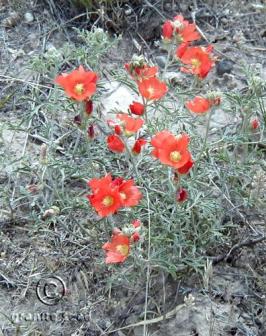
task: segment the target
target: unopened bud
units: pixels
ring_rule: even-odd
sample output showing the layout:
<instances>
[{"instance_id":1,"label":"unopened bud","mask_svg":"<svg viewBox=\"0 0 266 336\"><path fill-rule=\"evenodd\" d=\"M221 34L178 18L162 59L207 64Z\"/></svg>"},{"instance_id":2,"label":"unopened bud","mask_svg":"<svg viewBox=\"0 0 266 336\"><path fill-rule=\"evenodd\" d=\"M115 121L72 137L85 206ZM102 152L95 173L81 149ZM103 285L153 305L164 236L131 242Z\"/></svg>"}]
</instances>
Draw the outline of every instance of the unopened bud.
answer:
<instances>
[{"instance_id":1,"label":"unopened bud","mask_svg":"<svg viewBox=\"0 0 266 336\"><path fill-rule=\"evenodd\" d=\"M45 219L49 218L54 217L60 214L60 210L57 206L53 206L49 209L45 210L45 212L43 214L42 218Z\"/></svg>"}]
</instances>

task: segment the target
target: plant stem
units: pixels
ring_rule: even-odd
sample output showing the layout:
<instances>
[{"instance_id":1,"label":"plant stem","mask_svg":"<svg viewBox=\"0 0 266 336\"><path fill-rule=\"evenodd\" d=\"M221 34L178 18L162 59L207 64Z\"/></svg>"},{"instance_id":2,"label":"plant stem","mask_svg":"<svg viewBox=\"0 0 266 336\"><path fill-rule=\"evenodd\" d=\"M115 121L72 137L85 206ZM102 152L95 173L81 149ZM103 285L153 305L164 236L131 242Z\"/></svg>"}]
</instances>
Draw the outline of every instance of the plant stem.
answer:
<instances>
[{"instance_id":1,"label":"plant stem","mask_svg":"<svg viewBox=\"0 0 266 336\"><path fill-rule=\"evenodd\" d=\"M201 159L206 149L207 141L209 133L210 125L211 115L211 111L210 111L208 116L206 126L206 130L203 144L202 149L196 161L197 162Z\"/></svg>"},{"instance_id":2,"label":"plant stem","mask_svg":"<svg viewBox=\"0 0 266 336\"><path fill-rule=\"evenodd\" d=\"M126 151L128 155L128 160L130 164L131 162L134 171L136 175L138 178L139 180L140 178L139 173L136 165L135 162L134 158L128 146L127 142L123 137L122 139L125 146Z\"/></svg>"}]
</instances>

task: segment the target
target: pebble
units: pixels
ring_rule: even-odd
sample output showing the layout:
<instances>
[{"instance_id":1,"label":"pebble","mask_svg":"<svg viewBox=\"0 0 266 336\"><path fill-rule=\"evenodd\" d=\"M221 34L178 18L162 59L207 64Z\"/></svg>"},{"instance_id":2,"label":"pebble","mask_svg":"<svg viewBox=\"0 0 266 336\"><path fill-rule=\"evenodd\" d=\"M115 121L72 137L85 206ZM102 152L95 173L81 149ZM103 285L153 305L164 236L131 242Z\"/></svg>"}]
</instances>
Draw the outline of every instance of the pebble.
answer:
<instances>
[{"instance_id":1,"label":"pebble","mask_svg":"<svg viewBox=\"0 0 266 336\"><path fill-rule=\"evenodd\" d=\"M132 10L133 9L129 8L125 10L125 15L128 16L132 14Z\"/></svg>"},{"instance_id":2,"label":"pebble","mask_svg":"<svg viewBox=\"0 0 266 336\"><path fill-rule=\"evenodd\" d=\"M26 22L26 23L30 23L34 21L34 17L32 13L31 12L27 12L24 14L24 18Z\"/></svg>"},{"instance_id":3,"label":"pebble","mask_svg":"<svg viewBox=\"0 0 266 336\"><path fill-rule=\"evenodd\" d=\"M234 62L230 60L223 60L219 62L216 66L216 72L218 76L222 77L224 73L229 73L231 72L233 68Z\"/></svg>"},{"instance_id":4,"label":"pebble","mask_svg":"<svg viewBox=\"0 0 266 336\"><path fill-rule=\"evenodd\" d=\"M157 56L156 55L155 60L159 67L164 68L166 64L167 58L164 56Z\"/></svg>"}]
</instances>

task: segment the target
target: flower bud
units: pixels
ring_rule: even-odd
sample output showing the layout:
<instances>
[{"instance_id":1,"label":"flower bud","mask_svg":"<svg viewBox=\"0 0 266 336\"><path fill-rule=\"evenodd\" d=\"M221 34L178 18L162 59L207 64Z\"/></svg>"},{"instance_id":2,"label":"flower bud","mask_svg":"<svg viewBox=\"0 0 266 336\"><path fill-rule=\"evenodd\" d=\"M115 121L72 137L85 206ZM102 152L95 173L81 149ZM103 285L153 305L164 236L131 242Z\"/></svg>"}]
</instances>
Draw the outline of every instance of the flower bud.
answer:
<instances>
[{"instance_id":1,"label":"flower bud","mask_svg":"<svg viewBox=\"0 0 266 336\"><path fill-rule=\"evenodd\" d=\"M181 203L187 200L188 196L188 194L186 190L187 189L181 188L177 191L176 198L177 202L180 202Z\"/></svg>"},{"instance_id":2,"label":"flower bud","mask_svg":"<svg viewBox=\"0 0 266 336\"><path fill-rule=\"evenodd\" d=\"M258 129L260 125L259 122L258 118L253 118L255 119L252 119L250 123L252 130L254 130Z\"/></svg>"},{"instance_id":3,"label":"flower bud","mask_svg":"<svg viewBox=\"0 0 266 336\"><path fill-rule=\"evenodd\" d=\"M139 115L143 115L145 111L145 106L141 103L134 101L133 102L129 107L130 110L132 114Z\"/></svg>"},{"instance_id":4,"label":"flower bud","mask_svg":"<svg viewBox=\"0 0 266 336\"><path fill-rule=\"evenodd\" d=\"M76 115L73 120L74 123L78 126L80 126L82 124L82 120L80 115Z\"/></svg>"},{"instance_id":5,"label":"flower bud","mask_svg":"<svg viewBox=\"0 0 266 336\"><path fill-rule=\"evenodd\" d=\"M92 100L87 100L85 103L85 112L87 116L90 116L92 114L93 110L93 104Z\"/></svg>"}]
</instances>

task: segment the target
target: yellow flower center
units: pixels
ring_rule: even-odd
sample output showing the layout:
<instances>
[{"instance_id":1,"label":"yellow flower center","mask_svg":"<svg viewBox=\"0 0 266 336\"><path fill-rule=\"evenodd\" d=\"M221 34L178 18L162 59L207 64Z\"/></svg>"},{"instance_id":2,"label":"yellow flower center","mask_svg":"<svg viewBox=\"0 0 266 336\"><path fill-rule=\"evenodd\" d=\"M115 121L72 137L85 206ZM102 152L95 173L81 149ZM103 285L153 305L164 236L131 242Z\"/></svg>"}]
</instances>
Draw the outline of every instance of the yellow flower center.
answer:
<instances>
[{"instance_id":1,"label":"yellow flower center","mask_svg":"<svg viewBox=\"0 0 266 336\"><path fill-rule=\"evenodd\" d=\"M155 91L153 87L148 87L148 89L147 90L150 96L153 96L154 92Z\"/></svg>"},{"instance_id":2,"label":"yellow flower center","mask_svg":"<svg viewBox=\"0 0 266 336\"><path fill-rule=\"evenodd\" d=\"M170 159L172 162L176 162L180 161L181 157L181 156L180 152L176 151L174 151L170 153Z\"/></svg>"},{"instance_id":3,"label":"yellow flower center","mask_svg":"<svg viewBox=\"0 0 266 336\"><path fill-rule=\"evenodd\" d=\"M181 43L184 41L183 35L182 37L179 33L177 36L177 40L180 44Z\"/></svg>"},{"instance_id":4,"label":"yellow flower center","mask_svg":"<svg viewBox=\"0 0 266 336\"><path fill-rule=\"evenodd\" d=\"M135 133L127 130L126 131L125 129L124 134L126 137L130 137Z\"/></svg>"},{"instance_id":5,"label":"yellow flower center","mask_svg":"<svg viewBox=\"0 0 266 336\"><path fill-rule=\"evenodd\" d=\"M192 60L191 58L191 63L193 67L197 68L201 66L201 63L198 59L194 58Z\"/></svg>"},{"instance_id":6,"label":"yellow flower center","mask_svg":"<svg viewBox=\"0 0 266 336\"><path fill-rule=\"evenodd\" d=\"M79 95L81 95L84 91L84 85L81 83L77 84L76 84L74 88L75 93Z\"/></svg>"},{"instance_id":7,"label":"yellow flower center","mask_svg":"<svg viewBox=\"0 0 266 336\"><path fill-rule=\"evenodd\" d=\"M123 201L124 200L127 198L125 193L121 192L123 193L120 193L120 195Z\"/></svg>"},{"instance_id":8,"label":"yellow flower center","mask_svg":"<svg viewBox=\"0 0 266 336\"><path fill-rule=\"evenodd\" d=\"M107 196L103 199L102 203L105 207L109 207L113 205L114 201L114 198L111 196Z\"/></svg>"},{"instance_id":9,"label":"yellow flower center","mask_svg":"<svg viewBox=\"0 0 266 336\"><path fill-rule=\"evenodd\" d=\"M124 256L127 256L129 252L129 248L128 245L117 245L116 249L117 251L118 252Z\"/></svg>"}]
</instances>

